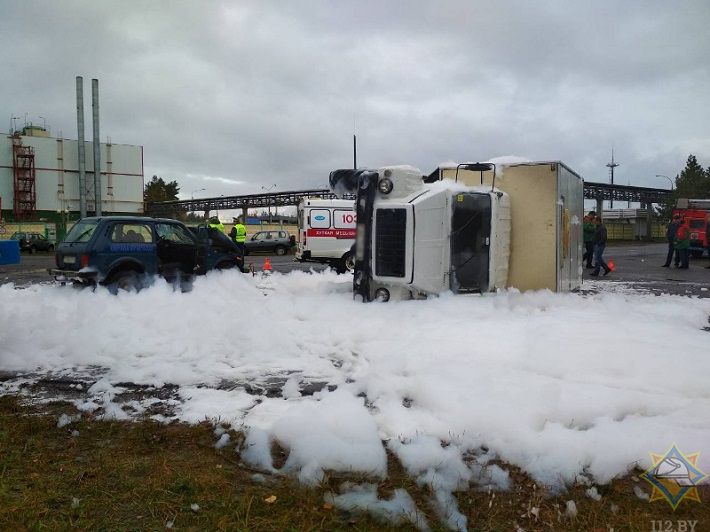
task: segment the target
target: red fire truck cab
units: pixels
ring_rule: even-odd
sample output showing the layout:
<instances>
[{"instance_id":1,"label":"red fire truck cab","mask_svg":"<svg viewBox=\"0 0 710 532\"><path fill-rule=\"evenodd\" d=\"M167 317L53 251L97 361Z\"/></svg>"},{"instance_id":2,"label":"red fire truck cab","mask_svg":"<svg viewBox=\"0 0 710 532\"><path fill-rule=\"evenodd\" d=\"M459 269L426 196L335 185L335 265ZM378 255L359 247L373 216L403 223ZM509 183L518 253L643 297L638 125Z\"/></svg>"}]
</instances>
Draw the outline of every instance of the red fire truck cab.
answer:
<instances>
[{"instance_id":1,"label":"red fire truck cab","mask_svg":"<svg viewBox=\"0 0 710 532\"><path fill-rule=\"evenodd\" d=\"M708 243L710 224L710 199L684 199L680 198L677 202L676 208L672 211L674 215L679 214L683 220L682 226L686 227L690 234L690 252L692 256L697 258L701 257L708 247Z\"/></svg>"}]
</instances>

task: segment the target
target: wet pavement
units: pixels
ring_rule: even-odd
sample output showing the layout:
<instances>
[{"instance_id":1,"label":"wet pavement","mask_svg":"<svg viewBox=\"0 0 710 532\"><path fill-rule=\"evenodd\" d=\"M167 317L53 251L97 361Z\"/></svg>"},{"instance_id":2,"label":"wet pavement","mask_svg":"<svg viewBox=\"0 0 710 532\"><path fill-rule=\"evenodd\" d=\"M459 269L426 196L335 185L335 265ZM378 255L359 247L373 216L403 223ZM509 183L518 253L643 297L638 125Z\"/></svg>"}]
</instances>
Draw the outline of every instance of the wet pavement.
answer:
<instances>
[{"instance_id":1,"label":"wet pavement","mask_svg":"<svg viewBox=\"0 0 710 532\"><path fill-rule=\"evenodd\" d=\"M706 298L710 297L710 269L706 268L710 263L706 255L699 259L690 259L689 269L685 270L676 268L672 264L670 268L663 268L667 252L667 243L634 243L612 244L607 247L604 258L607 263L613 261L615 265L615 271L606 276L594 277L588 275L593 271L585 269L583 276L584 280L594 280L597 287L604 283L622 283L630 288L652 293L696 296Z\"/></svg>"},{"instance_id":2,"label":"wet pavement","mask_svg":"<svg viewBox=\"0 0 710 532\"><path fill-rule=\"evenodd\" d=\"M55 261L54 254L42 253L30 254L21 254L21 263L13 265L0 265L0 284L12 283L21 288L33 284L54 284L53 280L48 273L48 269L55 267ZM262 254L253 254L246 257L245 265L253 265L254 271L262 271L266 257L270 260L273 270L285 273L296 270L307 271L322 271L326 269L325 265L314 263L302 263L295 261L292 254L281 256Z\"/></svg>"},{"instance_id":3,"label":"wet pavement","mask_svg":"<svg viewBox=\"0 0 710 532\"><path fill-rule=\"evenodd\" d=\"M597 281L594 286L601 286L601 283L622 283L626 286L645 292L660 294L690 295L701 297L710 297L710 269L706 269L710 264L707 254L701 259L690 259L690 269L663 268L667 250L666 243L625 242L610 244L605 253L605 261L614 261L616 270L607 276L590 277L591 270L584 270L583 279ZM31 255L22 254L21 263L16 265L0 265L0 284L12 282L19 288L38 283L50 284L54 282L47 273L47 269L54 267L54 254L36 254ZM292 254L281 256L262 254L253 254L246 257L246 266L253 265L254 271L262 271L266 257L270 260L273 270L284 273L296 270L307 271L323 271L327 266L316 263L300 263L295 261Z\"/></svg>"}]
</instances>

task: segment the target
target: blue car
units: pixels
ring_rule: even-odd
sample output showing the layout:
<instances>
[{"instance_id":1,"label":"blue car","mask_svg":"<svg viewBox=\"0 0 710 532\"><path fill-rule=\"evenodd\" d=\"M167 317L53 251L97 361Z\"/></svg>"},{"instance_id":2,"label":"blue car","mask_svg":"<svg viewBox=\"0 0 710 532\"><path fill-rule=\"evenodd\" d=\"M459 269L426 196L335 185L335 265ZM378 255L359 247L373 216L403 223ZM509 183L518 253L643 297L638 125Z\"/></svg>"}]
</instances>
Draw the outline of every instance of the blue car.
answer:
<instances>
[{"instance_id":1,"label":"blue car","mask_svg":"<svg viewBox=\"0 0 710 532\"><path fill-rule=\"evenodd\" d=\"M48 270L57 280L93 285L102 284L114 289L139 290L150 276L160 276L170 282L188 280L214 269L243 268L243 258L238 247L220 232L203 226L191 230L179 221L168 219L157 219L146 217L109 216L84 218L74 225L61 244L57 246L55 255L57 268Z\"/></svg>"}]
</instances>

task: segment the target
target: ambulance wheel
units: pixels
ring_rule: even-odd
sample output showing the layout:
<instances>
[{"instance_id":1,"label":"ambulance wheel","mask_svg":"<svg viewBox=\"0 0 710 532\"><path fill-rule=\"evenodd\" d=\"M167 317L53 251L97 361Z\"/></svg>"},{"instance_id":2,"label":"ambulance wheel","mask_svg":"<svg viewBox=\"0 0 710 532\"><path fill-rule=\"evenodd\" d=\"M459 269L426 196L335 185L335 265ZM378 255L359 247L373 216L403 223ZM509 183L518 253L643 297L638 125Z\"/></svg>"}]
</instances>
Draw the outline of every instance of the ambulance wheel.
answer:
<instances>
[{"instance_id":1,"label":"ambulance wheel","mask_svg":"<svg viewBox=\"0 0 710 532\"><path fill-rule=\"evenodd\" d=\"M354 272L354 258L352 254L348 251L337 264L336 269L336 273L343 274L347 272Z\"/></svg>"},{"instance_id":2,"label":"ambulance wheel","mask_svg":"<svg viewBox=\"0 0 710 532\"><path fill-rule=\"evenodd\" d=\"M691 252L691 256L694 258L701 258L703 254L703 251L701 250L692 250Z\"/></svg>"}]
</instances>

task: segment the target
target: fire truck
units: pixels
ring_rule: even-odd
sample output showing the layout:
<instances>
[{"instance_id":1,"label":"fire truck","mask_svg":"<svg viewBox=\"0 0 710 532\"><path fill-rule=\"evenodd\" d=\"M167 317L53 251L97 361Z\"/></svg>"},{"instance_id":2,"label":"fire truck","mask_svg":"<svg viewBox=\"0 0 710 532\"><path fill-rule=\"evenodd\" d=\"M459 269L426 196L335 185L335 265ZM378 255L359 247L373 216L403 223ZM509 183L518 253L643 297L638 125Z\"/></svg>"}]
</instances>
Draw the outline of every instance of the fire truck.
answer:
<instances>
[{"instance_id":1,"label":"fire truck","mask_svg":"<svg viewBox=\"0 0 710 532\"><path fill-rule=\"evenodd\" d=\"M690 254L696 258L700 258L708 247L708 231L710 223L710 199L687 199L681 198L677 200L676 207L673 211L673 215L679 215L683 220L682 226L686 227L690 234Z\"/></svg>"}]
</instances>

